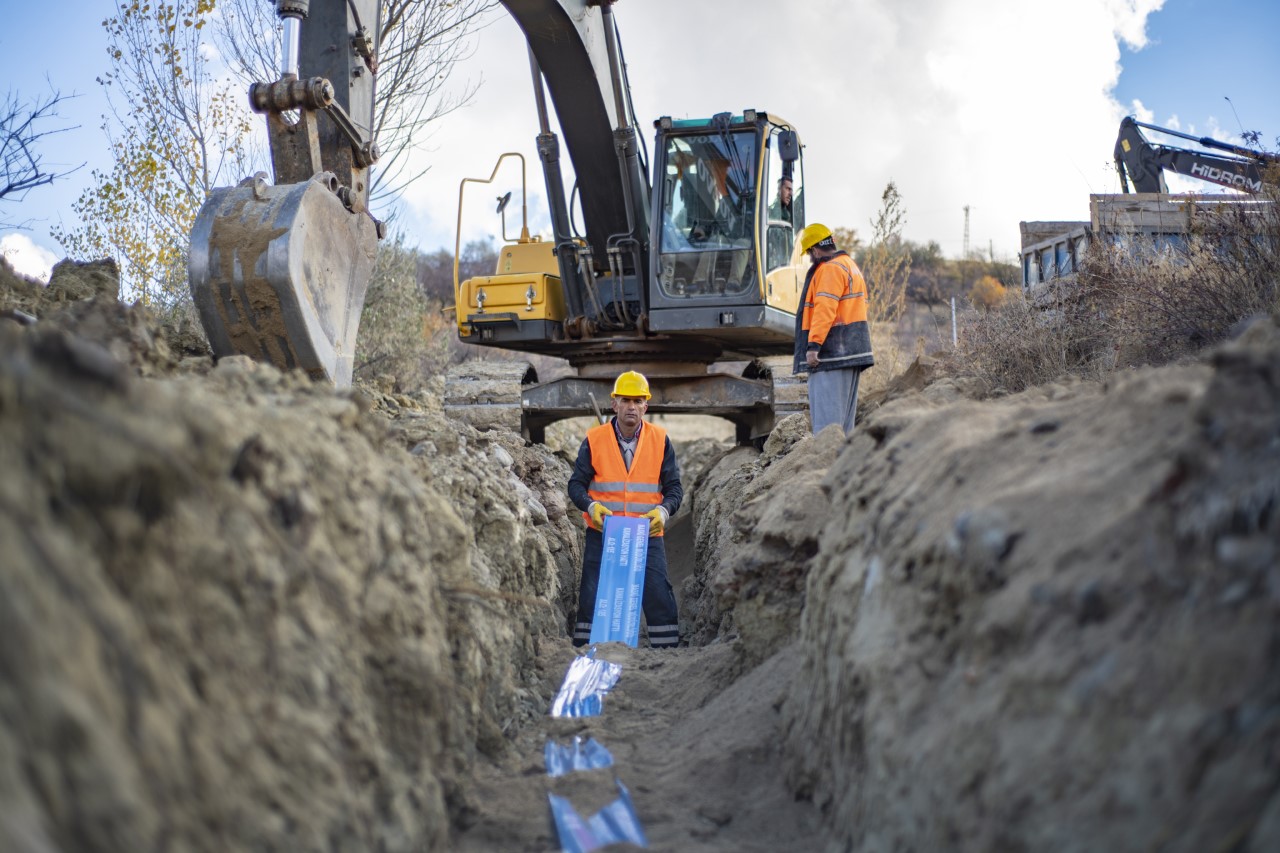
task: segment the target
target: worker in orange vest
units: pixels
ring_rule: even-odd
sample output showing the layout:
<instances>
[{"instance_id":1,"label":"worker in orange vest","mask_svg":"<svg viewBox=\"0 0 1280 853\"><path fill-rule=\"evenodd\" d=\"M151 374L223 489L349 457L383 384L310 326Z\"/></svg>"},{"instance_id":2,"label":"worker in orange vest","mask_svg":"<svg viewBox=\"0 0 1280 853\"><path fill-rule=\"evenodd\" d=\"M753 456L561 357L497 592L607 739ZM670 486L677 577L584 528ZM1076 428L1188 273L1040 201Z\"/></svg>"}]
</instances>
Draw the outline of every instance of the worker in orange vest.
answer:
<instances>
[{"instance_id":1,"label":"worker in orange vest","mask_svg":"<svg viewBox=\"0 0 1280 853\"><path fill-rule=\"evenodd\" d=\"M568 486L569 499L581 510L587 526L582 573L573 638L574 646L586 645L590 637L602 557L604 517L611 514L650 519L650 529L642 602L650 644L653 648L675 648L680 641L676 599L667 574L667 561L663 536L667 521L678 509L684 497L675 450L662 427L643 421L651 395L647 379L636 371L626 371L616 378L612 395L613 419L589 430L581 446Z\"/></svg>"},{"instance_id":2,"label":"worker in orange vest","mask_svg":"<svg viewBox=\"0 0 1280 853\"><path fill-rule=\"evenodd\" d=\"M869 330L867 287L859 268L847 253L837 248L831 228L814 222L802 230L798 238L801 250L807 253L812 263L803 288L800 310L797 314L793 373L808 372L808 396L812 432L816 434L829 424L839 424L847 436L854 430L860 372L874 364Z\"/></svg>"}]
</instances>

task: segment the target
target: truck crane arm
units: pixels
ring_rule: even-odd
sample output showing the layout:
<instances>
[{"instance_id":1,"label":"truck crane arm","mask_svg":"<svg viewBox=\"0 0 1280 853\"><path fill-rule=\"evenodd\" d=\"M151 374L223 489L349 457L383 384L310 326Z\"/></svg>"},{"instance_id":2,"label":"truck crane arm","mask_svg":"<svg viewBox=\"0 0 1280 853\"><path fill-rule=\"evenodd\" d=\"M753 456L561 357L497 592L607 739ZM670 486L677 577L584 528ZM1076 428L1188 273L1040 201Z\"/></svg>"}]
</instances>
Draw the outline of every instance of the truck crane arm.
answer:
<instances>
[{"instance_id":1,"label":"truck crane arm","mask_svg":"<svg viewBox=\"0 0 1280 853\"><path fill-rule=\"evenodd\" d=\"M1267 177L1267 169L1280 166L1280 158L1275 155L1140 122L1130 116L1122 120L1114 152L1116 166L1124 193L1130 192L1130 181L1135 192L1168 193L1164 172L1169 171L1251 193L1259 193L1265 184L1274 184L1276 179ZM1146 139L1140 127L1191 140L1204 147L1226 152L1220 155L1169 146L1153 144Z\"/></svg>"}]
</instances>

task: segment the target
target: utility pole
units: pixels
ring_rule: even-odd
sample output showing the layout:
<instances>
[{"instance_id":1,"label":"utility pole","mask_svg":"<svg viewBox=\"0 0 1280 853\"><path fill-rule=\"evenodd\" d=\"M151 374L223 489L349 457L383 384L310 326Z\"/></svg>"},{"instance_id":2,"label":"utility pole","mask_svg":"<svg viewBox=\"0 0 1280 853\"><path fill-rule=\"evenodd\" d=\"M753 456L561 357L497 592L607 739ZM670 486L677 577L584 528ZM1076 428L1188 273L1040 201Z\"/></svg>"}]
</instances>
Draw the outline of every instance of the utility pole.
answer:
<instances>
[{"instance_id":1,"label":"utility pole","mask_svg":"<svg viewBox=\"0 0 1280 853\"><path fill-rule=\"evenodd\" d=\"M963 209L964 211L964 226L963 249L963 259L967 261L969 256L970 248L970 233L969 222L970 206L966 204Z\"/></svg>"}]
</instances>

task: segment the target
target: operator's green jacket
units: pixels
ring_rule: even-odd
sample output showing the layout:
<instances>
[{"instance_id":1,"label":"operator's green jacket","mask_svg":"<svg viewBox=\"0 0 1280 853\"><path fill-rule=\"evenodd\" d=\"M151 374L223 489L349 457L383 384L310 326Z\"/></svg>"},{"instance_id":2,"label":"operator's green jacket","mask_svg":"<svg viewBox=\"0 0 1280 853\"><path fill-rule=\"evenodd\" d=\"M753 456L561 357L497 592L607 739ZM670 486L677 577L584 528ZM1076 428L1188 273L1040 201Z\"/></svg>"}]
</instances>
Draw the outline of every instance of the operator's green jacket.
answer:
<instances>
[{"instance_id":1,"label":"operator's green jacket","mask_svg":"<svg viewBox=\"0 0 1280 853\"><path fill-rule=\"evenodd\" d=\"M865 281L855 262L842 250L831 257L814 263L809 270L801 296L802 311L797 315L793 373L869 367L874 364L869 333L867 291ZM820 362L816 369L807 366L806 353L810 350L818 350Z\"/></svg>"}]
</instances>

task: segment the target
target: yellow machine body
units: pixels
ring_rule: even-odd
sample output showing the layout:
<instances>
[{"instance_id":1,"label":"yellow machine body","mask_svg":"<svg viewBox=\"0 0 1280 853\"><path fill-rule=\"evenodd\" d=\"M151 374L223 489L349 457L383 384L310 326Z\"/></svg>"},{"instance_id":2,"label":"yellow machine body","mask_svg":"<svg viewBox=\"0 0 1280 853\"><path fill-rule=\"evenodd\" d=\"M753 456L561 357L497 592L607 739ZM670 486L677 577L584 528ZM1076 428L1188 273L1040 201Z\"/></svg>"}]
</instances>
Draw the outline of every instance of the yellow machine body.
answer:
<instances>
[{"instance_id":1,"label":"yellow machine body","mask_svg":"<svg viewBox=\"0 0 1280 853\"><path fill-rule=\"evenodd\" d=\"M552 252L552 244L536 238L505 245L500 252L494 276L475 276L459 284L457 317L460 337L471 337L477 325L487 323L504 323L535 320L563 321L566 316L565 303L557 261Z\"/></svg>"},{"instance_id":2,"label":"yellow machine body","mask_svg":"<svg viewBox=\"0 0 1280 853\"><path fill-rule=\"evenodd\" d=\"M798 242L794 247L790 264L770 271L765 277L765 301L767 305L792 314L799 313L801 292L810 264L806 254L800 250Z\"/></svg>"}]
</instances>

